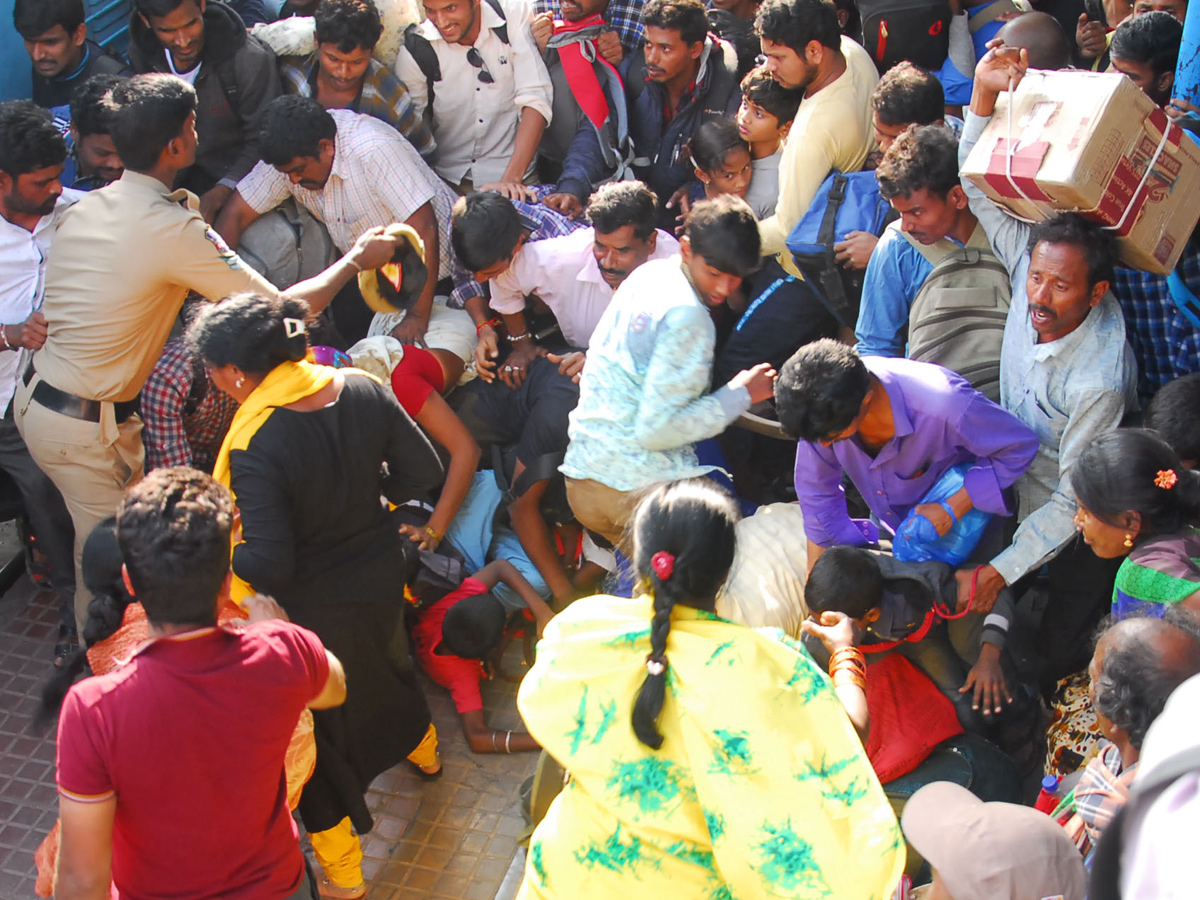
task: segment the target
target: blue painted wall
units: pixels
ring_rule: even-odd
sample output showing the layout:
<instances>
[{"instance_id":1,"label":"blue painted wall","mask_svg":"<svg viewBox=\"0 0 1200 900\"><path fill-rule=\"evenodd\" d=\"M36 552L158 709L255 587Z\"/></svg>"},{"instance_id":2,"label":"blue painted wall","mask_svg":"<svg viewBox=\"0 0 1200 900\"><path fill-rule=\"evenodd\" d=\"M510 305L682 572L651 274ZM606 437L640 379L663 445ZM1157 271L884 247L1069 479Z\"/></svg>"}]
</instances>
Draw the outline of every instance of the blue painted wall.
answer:
<instances>
[{"instance_id":1,"label":"blue painted wall","mask_svg":"<svg viewBox=\"0 0 1200 900\"><path fill-rule=\"evenodd\" d=\"M29 97L31 92L30 65L20 36L11 25L14 0L0 0L0 99L13 99ZM125 48L127 24L131 0L85 0L88 17L89 36L104 46L123 53Z\"/></svg>"},{"instance_id":2,"label":"blue painted wall","mask_svg":"<svg viewBox=\"0 0 1200 900\"><path fill-rule=\"evenodd\" d=\"M29 97L31 89L29 60L20 37L12 26L12 16L14 0L0 0L0 98L5 100Z\"/></svg>"}]
</instances>

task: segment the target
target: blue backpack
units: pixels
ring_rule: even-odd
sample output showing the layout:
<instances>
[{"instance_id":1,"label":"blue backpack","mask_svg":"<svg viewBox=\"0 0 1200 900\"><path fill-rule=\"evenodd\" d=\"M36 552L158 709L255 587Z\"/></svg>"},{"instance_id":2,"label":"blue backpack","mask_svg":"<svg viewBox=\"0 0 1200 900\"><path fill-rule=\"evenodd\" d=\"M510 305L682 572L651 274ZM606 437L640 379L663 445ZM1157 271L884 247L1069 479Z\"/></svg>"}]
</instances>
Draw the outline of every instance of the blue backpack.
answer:
<instances>
[{"instance_id":1,"label":"blue backpack","mask_svg":"<svg viewBox=\"0 0 1200 900\"><path fill-rule=\"evenodd\" d=\"M856 326L864 272L843 268L835 259L834 244L845 240L849 232L862 231L880 235L890 219L891 205L881 197L874 170L845 174L835 171L822 183L809 207L788 236L786 245L797 265L829 310L842 326L852 329Z\"/></svg>"}]
</instances>

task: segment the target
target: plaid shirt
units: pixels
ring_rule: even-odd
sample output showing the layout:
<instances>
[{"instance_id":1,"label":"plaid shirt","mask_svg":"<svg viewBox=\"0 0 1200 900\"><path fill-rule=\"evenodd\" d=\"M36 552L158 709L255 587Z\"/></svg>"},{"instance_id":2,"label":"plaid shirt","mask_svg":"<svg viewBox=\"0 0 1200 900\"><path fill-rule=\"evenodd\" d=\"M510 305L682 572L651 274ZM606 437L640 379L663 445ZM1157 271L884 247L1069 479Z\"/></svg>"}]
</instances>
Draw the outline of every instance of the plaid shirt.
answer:
<instances>
[{"instance_id":1,"label":"plaid shirt","mask_svg":"<svg viewBox=\"0 0 1200 900\"><path fill-rule=\"evenodd\" d=\"M569 219L550 208L537 203L529 203L522 201L511 201L523 219L525 225L530 231L527 243L569 234L578 229L588 227L584 219L574 220ZM455 284L448 301L450 308L463 308L466 302L473 297L485 297L484 286L475 279L472 273L455 273ZM539 201L545 196L553 192L553 185L534 185L533 189L537 195Z\"/></svg>"},{"instance_id":2,"label":"plaid shirt","mask_svg":"<svg viewBox=\"0 0 1200 900\"><path fill-rule=\"evenodd\" d=\"M238 406L235 400L212 385L194 360L184 339L178 338L168 343L141 391L140 409L144 424L143 439L146 455L146 470L176 466L190 466L211 472L217 454ZM198 399L192 395L197 374L206 381L204 396Z\"/></svg>"},{"instance_id":3,"label":"plaid shirt","mask_svg":"<svg viewBox=\"0 0 1200 900\"><path fill-rule=\"evenodd\" d=\"M1111 286L1123 312L1126 324L1126 335L1138 365L1138 395L1144 405L1161 386L1183 375L1200 371L1200 330L1178 310L1168 286L1167 277L1133 269L1118 268ZM1190 291L1200 296L1200 247L1190 243L1177 263L1176 272Z\"/></svg>"},{"instance_id":4,"label":"plaid shirt","mask_svg":"<svg viewBox=\"0 0 1200 900\"><path fill-rule=\"evenodd\" d=\"M359 95L349 108L355 112L371 116L390 125L402 134L427 161L432 157L436 148L434 137L423 116L419 115L407 87L390 70L375 59L371 59ZM279 60L279 71L284 88L289 93L305 97L315 97L317 92L318 54L314 53L307 57L284 57Z\"/></svg>"},{"instance_id":5,"label":"plaid shirt","mask_svg":"<svg viewBox=\"0 0 1200 900\"><path fill-rule=\"evenodd\" d=\"M626 55L632 54L641 43L644 35L642 20L642 12L643 0L609 0L607 7L601 15L617 34ZM535 14L550 12L557 19L563 19L558 0L535 0L534 7Z\"/></svg>"}]
</instances>

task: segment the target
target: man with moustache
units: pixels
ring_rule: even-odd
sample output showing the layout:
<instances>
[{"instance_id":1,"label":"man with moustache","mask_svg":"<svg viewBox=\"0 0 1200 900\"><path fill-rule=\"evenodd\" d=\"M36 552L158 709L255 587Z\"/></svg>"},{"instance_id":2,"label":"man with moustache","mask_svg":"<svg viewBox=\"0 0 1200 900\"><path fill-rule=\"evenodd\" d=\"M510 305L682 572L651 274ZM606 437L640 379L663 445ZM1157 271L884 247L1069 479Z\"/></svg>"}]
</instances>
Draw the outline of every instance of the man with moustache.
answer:
<instances>
[{"instance_id":1,"label":"man with moustache","mask_svg":"<svg viewBox=\"0 0 1200 900\"><path fill-rule=\"evenodd\" d=\"M700 0L648 0L643 9L644 43L638 52L627 58L621 69L629 112L629 133L635 152L632 170L659 198L658 227L673 230L677 213L664 207L666 202L692 175L694 166L685 148L698 126L711 119L735 116L741 100L735 51L731 45L710 34L706 10Z\"/></svg>"},{"instance_id":2,"label":"man with moustache","mask_svg":"<svg viewBox=\"0 0 1200 900\"><path fill-rule=\"evenodd\" d=\"M61 178L67 153L66 143L47 112L28 101L12 101L0 104L0 362L0 467L16 482L41 549L49 558L51 582L61 599L62 616L55 656L61 658L71 653L77 640L74 608L75 578L73 559L74 533L71 518L57 488L33 460L16 426L11 402L20 376L34 351L41 347L47 338L47 323L41 311L48 254L62 217L80 195L63 191Z\"/></svg>"},{"instance_id":3,"label":"man with moustache","mask_svg":"<svg viewBox=\"0 0 1200 900\"><path fill-rule=\"evenodd\" d=\"M657 196L640 182L628 181L603 185L590 199L586 213L592 226L561 236L522 244L505 269L490 278L490 307L501 315L506 333L511 337L529 334L525 318L526 298L533 295L551 311L559 325L563 342L573 350L562 356L562 372L578 381L591 335L617 289L630 273L648 260L668 258L679 253L679 244L671 234L653 227ZM547 351L532 338L514 343L501 371L501 380L518 387L525 367ZM487 342L480 341L476 350L476 366L482 380L491 381L496 377L496 362Z\"/></svg>"},{"instance_id":4,"label":"man with moustache","mask_svg":"<svg viewBox=\"0 0 1200 900\"><path fill-rule=\"evenodd\" d=\"M1095 438L1119 425L1127 409L1136 408L1134 360L1126 342L1123 314L1109 289L1117 252L1112 234L1074 214L1061 214L1032 227L1012 217L964 177L962 187L999 260L1009 269L1013 291L1001 352L1001 405L1037 432L1041 445L1026 474L1016 483L1018 528L1012 543L977 572L974 585L960 581L960 607L973 592L973 611L988 612L1004 585L1013 585L1049 561L1050 599L1041 626L1037 646L1045 664L1042 674L1043 690L1086 662L1090 633L1109 607L1117 565L1097 557L1077 537L1072 520L1077 506L1068 475L1080 452ZM1001 47L989 51L977 66L971 104L959 149L960 165L964 162L990 120L999 92L1016 88L1028 66L1028 51Z\"/></svg>"},{"instance_id":5,"label":"man with moustache","mask_svg":"<svg viewBox=\"0 0 1200 900\"><path fill-rule=\"evenodd\" d=\"M21 36L32 63L33 75L33 99L38 105L51 110L60 119L67 119L72 92L93 76L122 74L128 71L123 62L106 54L98 44L88 39L83 0L16 0L12 6L14 27Z\"/></svg>"}]
</instances>

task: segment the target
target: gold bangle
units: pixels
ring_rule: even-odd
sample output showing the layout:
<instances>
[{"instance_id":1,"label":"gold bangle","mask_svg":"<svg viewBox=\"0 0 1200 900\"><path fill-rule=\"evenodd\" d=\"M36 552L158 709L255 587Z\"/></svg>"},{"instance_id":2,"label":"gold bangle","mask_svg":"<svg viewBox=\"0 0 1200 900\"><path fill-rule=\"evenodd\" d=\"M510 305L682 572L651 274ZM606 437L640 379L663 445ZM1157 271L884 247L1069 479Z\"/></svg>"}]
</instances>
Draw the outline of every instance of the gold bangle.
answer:
<instances>
[{"instance_id":1,"label":"gold bangle","mask_svg":"<svg viewBox=\"0 0 1200 900\"><path fill-rule=\"evenodd\" d=\"M845 669L840 669L832 675L831 680L835 687L854 685L866 692L866 679L862 676Z\"/></svg>"},{"instance_id":2,"label":"gold bangle","mask_svg":"<svg viewBox=\"0 0 1200 900\"><path fill-rule=\"evenodd\" d=\"M438 533L428 525L423 526L424 532L437 543L440 543L443 539L443 535Z\"/></svg>"},{"instance_id":3,"label":"gold bangle","mask_svg":"<svg viewBox=\"0 0 1200 900\"><path fill-rule=\"evenodd\" d=\"M844 660L848 660L853 661L861 665L865 668L866 663L865 656L859 648L855 647L845 647L833 652L830 657L830 666L833 666Z\"/></svg>"}]
</instances>

